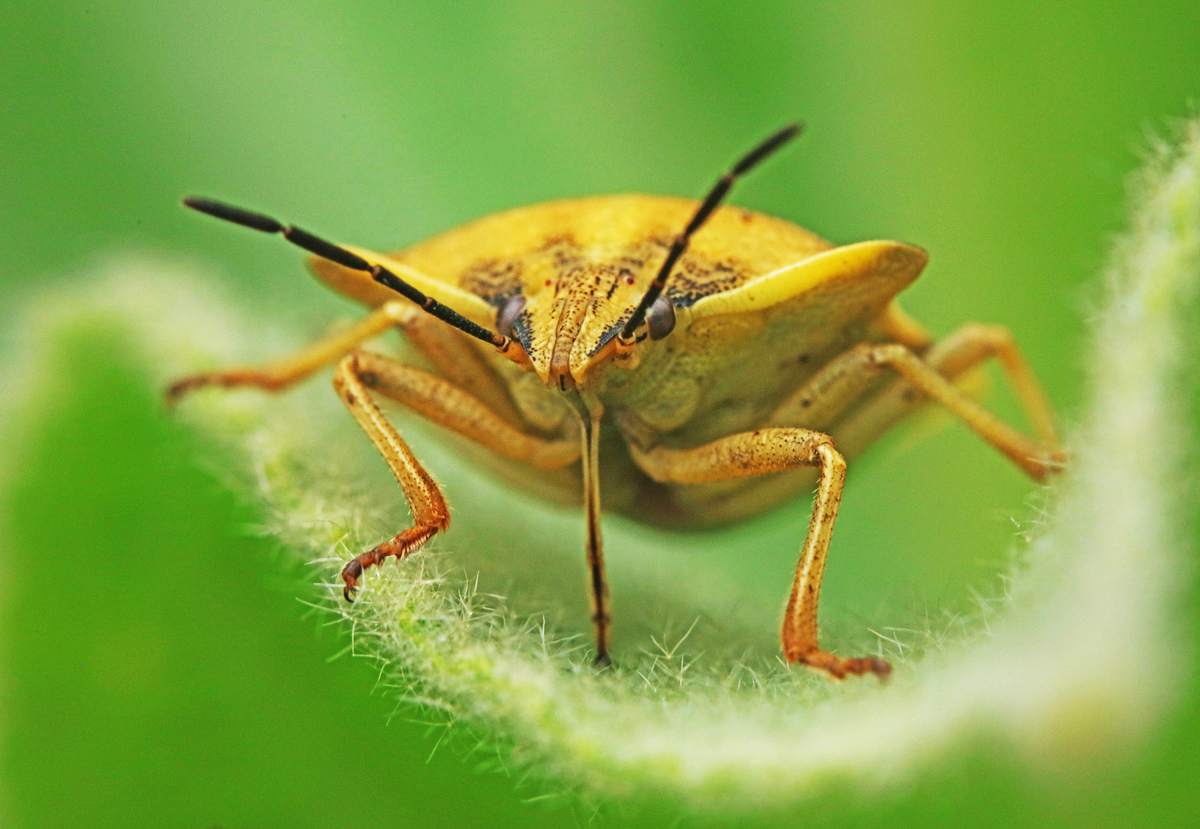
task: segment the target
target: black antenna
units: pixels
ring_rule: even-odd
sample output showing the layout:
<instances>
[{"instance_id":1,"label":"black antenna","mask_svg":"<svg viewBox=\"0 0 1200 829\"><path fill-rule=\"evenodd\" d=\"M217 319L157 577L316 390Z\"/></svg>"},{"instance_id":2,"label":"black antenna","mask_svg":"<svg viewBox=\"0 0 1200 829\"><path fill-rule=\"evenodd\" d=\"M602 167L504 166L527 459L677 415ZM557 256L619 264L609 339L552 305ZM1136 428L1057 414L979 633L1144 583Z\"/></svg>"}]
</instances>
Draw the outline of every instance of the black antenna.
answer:
<instances>
[{"instance_id":1,"label":"black antenna","mask_svg":"<svg viewBox=\"0 0 1200 829\"><path fill-rule=\"evenodd\" d=\"M370 273L374 281L401 294L432 315L471 336L502 349L506 348L510 342L508 338L484 328L418 290L381 265L372 265L352 252L291 225L285 225L270 217L207 198L189 197L182 201L187 207L217 218L270 234L281 233L288 241L309 252L347 268Z\"/></svg>"},{"instance_id":2,"label":"black antenna","mask_svg":"<svg viewBox=\"0 0 1200 829\"><path fill-rule=\"evenodd\" d=\"M758 145L735 164L731 170L721 177L709 192L682 233L676 237L661 268L620 333L621 340L629 341L644 320L647 313L662 292L673 268L685 251L692 235L702 226L720 204L731 189L735 181L800 133L803 128L802 122L795 122L784 127Z\"/></svg>"}]
</instances>

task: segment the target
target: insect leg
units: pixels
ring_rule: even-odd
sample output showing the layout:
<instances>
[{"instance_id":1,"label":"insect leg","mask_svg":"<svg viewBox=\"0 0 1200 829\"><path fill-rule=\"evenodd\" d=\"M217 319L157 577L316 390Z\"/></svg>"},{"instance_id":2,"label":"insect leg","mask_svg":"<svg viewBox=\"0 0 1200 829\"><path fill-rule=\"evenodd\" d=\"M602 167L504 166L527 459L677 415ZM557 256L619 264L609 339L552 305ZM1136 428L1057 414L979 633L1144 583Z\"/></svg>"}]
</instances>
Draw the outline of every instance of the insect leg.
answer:
<instances>
[{"instance_id":1,"label":"insect leg","mask_svg":"<svg viewBox=\"0 0 1200 829\"><path fill-rule=\"evenodd\" d=\"M872 360L873 343L863 343L835 357L778 406L766 421L765 426L789 426L825 430L857 399L875 382L883 369Z\"/></svg>"},{"instance_id":2,"label":"insect leg","mask_svg":"<svg viewBox=\"0 0 1200 829\"><path fill-rule=\"evenodd\" d=\"M518 431L474 396L444 379L370 351L354 351L340 362L334 380L335 389L385 459L401 485L413 511L414 525L390 540L352 559L342 570L346 598L350 599L364 570L391 555L404 558L449 524L449 513L437 487L368 394L368 389L397 400L434 422L451 429L507 457L544 469L566 466L579 458L580 448L576 440L556 441L539 439Z\"/></svg>"},{"instance_id":3,"label":"insect leg","mask_svg":"<svg viewBox=\"0 0 1200 829\"><path fill-rule=\"evenodd\" d=\"M754 476L804 467L817 467L820 473L809 530L801 552L781 632L784 655L789 662L799 662L838 678L869 673L885 678L892 670L888 662L877 658L842 658L819 648L817 637L817 610L821 579L846 475L846 463L828 435L806 429L790 428L767 428L730 436L691 450L657 449L643 451L631 446L636 463L656 481L689 484L707 483L733 478Z\"/></svg>"},{"instance_id":4,"label":"insect leg","mask_svg":"<svg viewBox=\"0 0 1200 829\"><path fill-rule=\"evenodd\" d=\"M164 393L168 405L174 405L183 395L203 386L256 386L268 391L279 391L306 378L326 365L334 362L354 348L396 326L402 328L407 338L433 365L441 375L484 400L487 405L512 423L521 422L507 392L478 354L459 334L406 301L390 301L379 306L352 327L327 337L292 354L257 367L250 366L236 367L188 376L172 383Z\"/></svg>"},{"instance_id":5,"label":"insect leg","mask_svg":"<svg viewBox=\"0 0 1200 829\"><path fill-rule=\"evenodd\" d=\"M868 359L873 366L889 368L904 377L832 428L839 444L850 456L855 454L928 397L936 400L965 422L970 428L1008 457L1035 480L1043 480L1067 460L1056 438L1049 406L1039 384L1005 329L996 326L968 325L931 348L922 359L900 344L872 345ZM1036 440L1021 433L987 410L950 381L993 356L997 357L1041 440Z\"/></svg>"},{"instance_id":6,"label":"insect leg","mask_svg":"<svg viewBox=\"0 0 1200 829\"><path fill-rule=\"evenodd\" d=\"M927 330L901 307L897 300L893 299L879 318L874 322L883 335L882 340L900 343L919 353L923 353L933 342L933 338Z\"/></svg>"},{"instance_id":7,"label":"insect leg","mask_svg":"<svg viewBox=\"0 0 1200 829\"><path fill-rule=\"evenodd\" d=\"M1043 388L1023 356L1009 330L1003 326L969 323L935 345L924 358L938 373L948 377L959 376L989 358L997 358L1029 421L1047 447L1057 450L1059 446L1051 408Z\"/></svg>"},{"instance_id":8,"label":"insect leg","mask_svg":"<svg viewBox=\"0 0 1200 829\"><path fill-rule=\"evenodd\" d=\"M304 379L324 366L333 362L357 346L381 334L393 326L407 326L420 312L406 303L396 301L383 304L347 330L331 335L292 354L258 367L238 367L188 376L174 382L164 391L168 405L173 405L185 394L195 389L209 385L228 387L251 385L270 391L278 391Z\"/></svg>"},{"instance_id":9,"label":"insect leg","mask_svg":"<svg viewBox=\"0 0 1200 829\"><path fill-rule=\"evenodd\" d=\"M414 313L412 319L403 325L404 336L429 362L437 375L477 398L489 408L511 424L521 424L522 420L507 389L495 372L468 338L426 314Z\"/></svg>"},{"instance_id":10,"label":"insect leg","mask_svg":"<svg viewBox=\"0 0 1200 829\"><path fill-rule=\"evenodd\" d=\"M341 575L345 583L344 596L349 601L358 585L358 581L365 569L391 556L401 559L416 551L439 531L449 527L449 510L436 484L412 454L409 448L370 397L359 375L356 355L351 354L339 364L333 382L336 392L382 455L401 486L412 512L413 525L391 539L352 559L343 569Z\"/></svg>"},{"instance_id":11,"label":"insect leg","mask_svg":"<svg viewBox=\"0 0 1200 829\"><path fill-rule=\"evenodd\" d=\"M876 359L877 343L862 343L831 360L773 411L761 427L799 427L830 433L845 458L854 457L914 410L929 399L907 380L898 379L879 388L881 377L892 369ZM1064 459L1054 435L1048 402L1005 328L971 324L925 350L919 359L947 380L955 381L992 356L999 356L1025 408L1026 415L1041 437L1042 445L1035 450L1056 465ZM712 484L680 490L675 497L709 521L720 522L762 511L764 505L781 502L811 488L810 478L793 473L785 479L767 478Z\"/></svg>"},{"instance_id":12,"label":"insect leg","mask_svg":"<svg viewBox=\"0 0 1200 829\"><path fill-rule=\"evenodd\" d=\"M517 429L477 397L448 380L374 352L357 349L343 361L343 366L350 365L359 382L370 389L405 405L424 417L469 438L503 456L528 463L536 468L551 469L567 465L580 458L580 444L576 439L550 440L535 437Z\"/></svg>"}]
</instances>

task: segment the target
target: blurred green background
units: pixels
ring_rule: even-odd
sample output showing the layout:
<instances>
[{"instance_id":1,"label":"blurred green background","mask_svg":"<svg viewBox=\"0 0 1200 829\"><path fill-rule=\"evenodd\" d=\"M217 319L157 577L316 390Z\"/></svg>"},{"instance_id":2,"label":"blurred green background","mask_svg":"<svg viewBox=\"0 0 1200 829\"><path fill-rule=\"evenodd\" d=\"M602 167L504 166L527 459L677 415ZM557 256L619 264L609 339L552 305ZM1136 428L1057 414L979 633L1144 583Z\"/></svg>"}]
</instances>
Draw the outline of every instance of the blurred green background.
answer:
<instances>
[{"instance_id":1,"label":"blurred green background","mask_svg":"<svg viewBox=\"0 0 1200 829\"><path fill-rule=\"evenodd\" d=\"M933 252L927 275L907 294L907 308L941 335L968 319L1012 327L1068 425L1083 401L1082 339L1090 283L1123 216L1123 183L1146 139L1200 95L1200 11L1195 2L666 3L122 2L74 1L0 6L1 305L7 323L35 290L76 278L115 253L146 250L214 267L241 302L276 321L315 331L352 309L311 282L288 246L187 214L177 200L192 191L230 199L369 248L396 248L490 211L558 197L624 191L698 195L735 156L782 122L802 116L810 129L795 147L738 187L732 201L791 219L841 243L879 237L914 241ZM196 465L196 439L168 417L118 334L83 330L57 344L53 399L15 458L0 459L13 484L2 494L3 826L573 826L589 821L588 809L531 800L544 790L492 772L460 746L431 753L437 738L375 687L376 667L359 659L326 660L346 643L303 612L309 581L279 559L273 542L246 533L256 516ZM970 608L969 589L994 580L1029 509L1030 485L959 426L888 439L854 468L822 602L823 618L886 624L887 607ZM797 814L743 821L823 825L1194 825L1200 811L1198 698L1195 687L1141 752L1045 776L991 745L958 752L907 785L875 797L835 790ZM603 822L657 826L673 820L669 809L606 806ZM991 404L1014 418L1012 401L996 388ZM681 825L739 824L687 817ZM728 562L736 572L766 558Z\"/></svg>"}]
</instances>

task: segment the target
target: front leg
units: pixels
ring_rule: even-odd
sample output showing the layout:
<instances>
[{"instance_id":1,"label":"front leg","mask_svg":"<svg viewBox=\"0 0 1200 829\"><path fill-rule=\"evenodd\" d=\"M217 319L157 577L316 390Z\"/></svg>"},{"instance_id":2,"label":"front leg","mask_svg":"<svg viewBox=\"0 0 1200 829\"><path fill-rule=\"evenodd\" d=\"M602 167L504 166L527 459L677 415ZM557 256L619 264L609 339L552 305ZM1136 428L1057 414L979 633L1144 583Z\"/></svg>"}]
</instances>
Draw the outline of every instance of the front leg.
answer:
<instances>
[{"instance_id":1,"label":"front leg","mask_svg":"<svg viewBox=\"0 0 1200 829\"><path fill-rule=\"evenodd\" d=\"M822 575L846 475L846 463L828 435L800 428L768 428L730 436L691 450L656 449L645 451L631 448L635 461L655 481L688 484L708 483L733 478L754 476L803 467L816 467L821 471L807 536L801 552L782 627L781 638L785 658L790 662L799 662L838 678L869 673L885 678L891 671L890 663L878 658L842 658L819 648L817 634L817 608Z\"/></svg>"},{"instance_id":2,"label":"front leg","mask_svg":"<svg viewBox=\"0 0 1200 829\"><path fill-rule=\"evenodd\" d=\"M580 447L574 440L547 440L523 434L473 396L444 379L378 354L357 350L340 361L333 380L335 390L386 461L401 486L412 511L414 526L351 560L342 570L346 598L350 600L365 569L393 556L402 559L416 551L435 534L449 526L449 510L435 482L412 454L408 446L371 398L368 388L405 404L418 413L501 454L540 468L557 468L572 463L579 457Z\"/></svg>"},{"instance_id":3,"label":"front leg","mask_svg":"<svg viewBox=\"0 0 1200 829\"><path fill-rule=\"evenodd\" d=\"M356 357L352 355L340 362L333 381L336 392L384 458L403 490L413 516L413 525L391 539L352 559L342 570L345 599L351 600L364 570L391 556L402 559L419 549L438 532L447 528L450 520L449 509L436 483L412 454L410 449L370 397L362 381Z\"/></svg>"}]
</instances>

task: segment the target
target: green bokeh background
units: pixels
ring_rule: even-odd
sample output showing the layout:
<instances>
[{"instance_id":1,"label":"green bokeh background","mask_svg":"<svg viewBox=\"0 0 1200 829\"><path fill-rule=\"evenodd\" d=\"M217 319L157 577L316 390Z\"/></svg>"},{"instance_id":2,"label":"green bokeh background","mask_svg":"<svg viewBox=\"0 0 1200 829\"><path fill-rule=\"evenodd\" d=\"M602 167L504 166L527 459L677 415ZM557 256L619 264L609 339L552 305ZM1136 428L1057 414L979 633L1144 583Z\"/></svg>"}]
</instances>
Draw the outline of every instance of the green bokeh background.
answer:
<instances>
[{"instance_id":1,"label":"green bokeh background","mask_svg":"<svg viewBox=\"0 0 1200 829\"><path fill-rule=\"evenodd\" d=\"M491 211L558 197L624 191L698 195L734 156L781 122L802 116L810 129L799 144L739 187L733 201L794 220L838 242L897 237L928 247L933 261L906 306L940 335L973 318L1011 326L1068 424L1083 402L1082 338L1090 283L1123 216L1123 183L1145 139L1200 95L1200 11L1195 2L649 3L172 3L95 1L0 6L1 306L8 321L35 290L76 278L115 253L146 250L217 268L233 294L274 321L315 330L352 309L308 280L288 246L201 219L177 207L179 196L196 191L267 209L333 237L379 248L398 247ZM313 588L265 540L246 533L256 516L196 465L196 439L166 416L119 335L97 328L59 342L53 399L18 458L0 459L16 484L3 494L3 826L572 826L588 821L588 809L526 801L544 790L476 767L483 759L456 747L429 755L437 739L379 691L373 664L334 656L345 641L303 612ZM1029 508L1030 485L958 426L890 439L854 468L822 610L874 623L883 609L920 603L934 611L969 607L968 588L993 581ZM1001 746L966 747L906 785L873 797L835 789L796 815L764 816L791 825L1192 825L1200 811L1196 688L1136 754L1047 773L1030 770ZM607 805L602 821L657 826L674 819L668 807ZM737 578L766 578L755 559L728 563ZM1013 402L998 388L989 400L1013 418ZM744 531L771 530L771 516Z\"/></svg>"}]
</instances>

